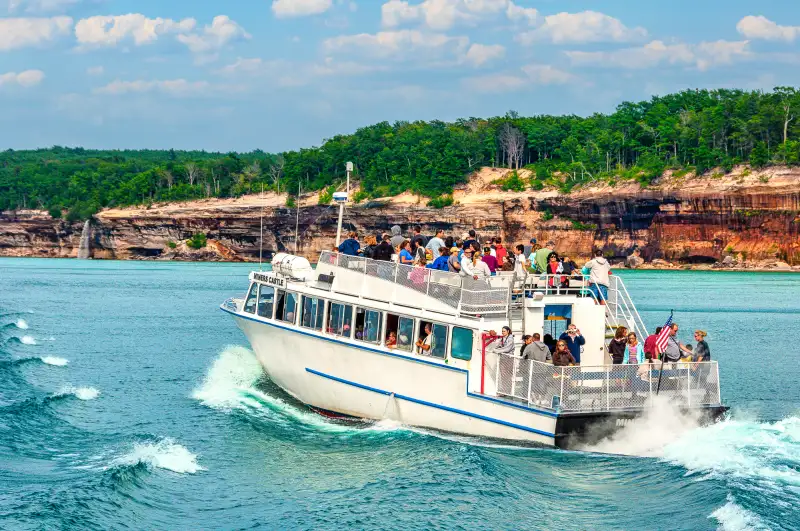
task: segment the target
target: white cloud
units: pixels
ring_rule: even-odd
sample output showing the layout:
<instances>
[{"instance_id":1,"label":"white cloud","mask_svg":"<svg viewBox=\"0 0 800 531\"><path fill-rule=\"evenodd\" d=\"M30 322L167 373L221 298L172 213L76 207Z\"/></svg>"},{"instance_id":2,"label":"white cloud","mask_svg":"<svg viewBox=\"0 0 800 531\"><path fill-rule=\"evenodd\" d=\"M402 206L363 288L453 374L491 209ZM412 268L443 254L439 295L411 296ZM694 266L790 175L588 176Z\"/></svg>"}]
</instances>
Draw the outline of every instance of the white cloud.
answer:
<instances>
[{"instance_id":1,"label":"white cloud","mask_svg":"<svg viewBox=\"0 0 800 531\"><path fill-rule=\"evenodd\" d=\"M522 67L522 71L526 74L531 82L538 85L561 85L570 83L576 81L577 77L570 73L556 68L551 65L544 65L532 64Z\"/></svg>"},{"instance_id":2,"label":"white cloud","mask_svg":"<svg viewBox=\"0 0 800 531\"><path fill-rule=\"evenodd\" d=\"M451 29L456 23L463 23L474 24L480 21L482 17L500 13L509 8L510 0L425 0L418 4L412 4L405 0L390 0L382 5L382 23L384 27L392 28L407 23L420 22L429 28L437 31Z\"/></svg>"},{"instance_id":3,"label":"white cloud","mask_svg":"<svg viewBox=\"0 0 800 531\"><path fill-rule=\"evenodd\" d=\"M0 51L6 51L31 46L36 46L68 34L72 28L73 21L71 17L60 16L51 18L0 18Z\"/></svg>"},{"instance_id":4,"label":"white cloud","mask_svg":"<svg viewBox=\"0 0 800 531\"><path fill-rule=\"evenodd\" d=\"M465 61L470 64L477 67L481 66L490 61L504 57L506 50L502 45L485 45L476 43L470 46L465 55Z\"/></svg>"},{"instance_id":5,"label":"white cloud","mask_svg":"<svg viewBox=\"0 0 800 531\"><path fill-rule=\"evenodd\" d=\"M507 18L510 20L515 21L525 22L532 26L538 22L539 18L538 10L534 8L528 8L516 5L513 1L509 1L506 11Z\"/></svg>"},{"instance_id":6,"label":"white cloud","mask_svg":"<svg viewBox=\"0 0 800 531\"><path fill-rule=\"evenodd\" d=\"M761 39L765 40L793 42L796 38L800 37L800 26L785 26L779 25L763 16L746 16L739 21L736 27L739 33L749 39Z\"/></svg>"},{"instance_id":7,"label":"white cloud","mask_svg":"<svg viewBox=\"0 0 800 531\"><path fill-rule=\"evenodd\" d=\"M379 32L375 34L362 34L341 36L328 39L323 42L323 47L328 53L345 52L357 52L375 57L418 58L421 52L428 54L428 58L437 54L455 53L460 55L464 53L469 43L469 39L465 37L453 37L441 34L424 32L417 30L400 30L394 31Z\"/></svg>"},{"instance_id":8,"label":"white cloud","mask_svg":"<svg viewBox=\"0 0 800 531\"><path fill-rule=\"evenodd\" d=\"M265 67L268 63L259 58L250 58L248 59L239 57L234 63L225 66L217 71L217 73L225 75L232 75L258 73L264 70Z\"/></svg>"},{"instance_id":9,"label":"white cloud","mask_svg":"<svg viewBox=\"0 0 800 531\"><path fill-rule=\"evenodd\" d=\"M23 87L31 87L40 84L45 77L45 74L39 70L27 70L19 73L11 72L0 74L0 86L9 85L17 85Z\"/></svg>"},{"instance_id":10,"label":"white cloud","mask_svg":"<svg viewBox=\"0 0 800 531\"><path fill-rule=\"evenodd\" d=\"M527 80L522 76L498 74L498 75L477 76L464 79L461 84L467 89L475 92L488 93L496 93L513 92L518 90L525 86Z\"/></svg>"},{"instance_id":11,"label":"white cloud","mask_svg":"<svg viewBox=\"0 0 800 531\"><path fill-rule=\"evenodd\" d=\"M571 43L610 42L626 42L639 40L647 36L647 31L641 27L629 28L616 18L595 11L585 11L577 13L568 13L564 12L553 15L546 16L542 25L535 29L521 34L517 36L518 42L527 45L539 40L548 40L556 44Z\"/></svg>"},{"instance_id":12,"label":"white cloud","mask_svg":"<svg viewBox=\"0 0 800 531\"><path fill-rule=\"evenodd\" d=\"M215 17L210 25L206 25L200 33L190 34L179 34L176 39L187 46L191 52L198 54L206 54L220 49L232 41L239 39L248 39L252 37L240 26L228 17L223 15Z\"/></svg>"},{"instance_id":13,"label":"white cloud","mask_svg":"<svg viewBox=\"0 0 800 531\"><path fill-rule=\"evenodd\" d=\"M272 10L276 17L282 18L289 17L296 17L322 14L330 9L333 4L332 0L273 0L272 5Z\"/></svg>"},{"instance_id":14,"label":"white cloud","mask_svg":"<svg viewBox=\"0 0 800 531\"><path fill-rule=\"evenodd\" d=\"M683 43L669 44L656 40L641 47L629 48L606 52L592 52L570 51L566 52L573 65L584 66L611 67L630 69L642 69L655 67L664 64L694 66L702 71L714 66L724 64L730 64L736 60L750 56L749 41L728 41L702 42L698 44L687 44Z\"/></svg>"},{"instance_id":15,"label":"white cloud","mask_svg":"<svg viewBox=\"0 0 800 531\"><path fill-rule=\"evenodd\" d=\"M181 95L196 94L206 92L211 86L208 82L204 81L191 82L184 79L177 79L173 80L146 80L124 81L116 80L102 87L92 90L95 94L118 95L130 93L136 93L159 92L174 95Z\"/></svg>"},{"instance_id":16,"label":"white cloud","mask_svg":"<svg viewBox=\"0 0 800 531\"><path fill-rule=\"evenodd\" d=\"M87 74L91 76L98 76L103 74L104 72L104 67L102 66L94 66L96 67L91 67L87 69Z\"/></svg>"},{"instance_id":17,"label":"white cloud","mask_svg":"<svg viewBox=\"0 0 800 531\"><path fill-rule=\"evenodd\" d=\"M138 46L150 43L157 40L161 35L187 33L193 30L196 24L195 18L188 18L178 21L160 18L150 19L140 13L115 16L95 16L80 20L75 27L75 34L78 42L85 46L114 46L123 41L132 40Z\"/></svg>"}]
</instances>

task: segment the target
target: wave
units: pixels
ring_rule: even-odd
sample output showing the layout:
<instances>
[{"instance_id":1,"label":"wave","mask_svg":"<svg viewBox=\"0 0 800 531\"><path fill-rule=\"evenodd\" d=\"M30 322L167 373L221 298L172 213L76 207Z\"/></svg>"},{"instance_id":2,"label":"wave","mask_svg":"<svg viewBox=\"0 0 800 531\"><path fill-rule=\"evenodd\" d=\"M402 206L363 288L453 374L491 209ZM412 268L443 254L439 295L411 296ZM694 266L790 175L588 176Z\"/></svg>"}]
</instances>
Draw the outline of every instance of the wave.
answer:
<instances>
[{"instance_id":1,"label":"wave","mask_svg":"<svg viewBox=\"0 0 800 531\"><path fill-rule=\"evenodd\" d=\"M46 356L39 358L42 362L48 365L57 366L66 366L69 362L69 360L60 357L52 356Z\"/></svg>"},{"instance_id":2,"label":"wave","mask_svg":"<svg viewBox=\"0 0 800 531\"><path fill-rule=\"evenodd\" d=\"M14 324L17 328L22 330L26 330L30 327L24 319L18 319Z\"/></svg>"},{"instance_id":3,"label":"wave","mask_svg":"<svg viewBox=\"0 0 800 531\"><path fill-rule=\"evenodd\" d=\"M737 504L733 496L728 495L726 504L712 512L709 518L714 518L720 523L720 528L724 531L740 531L763 530L769 529L761 520L757 515L745 509Z\"/></svg>"},{"instance_id":4,"label":"wave","mask_svg":"<svg viewBox=\"0 0 800 531\"><path fill-rule=\"evenodd\" d=\"M185 447L177 443L172 438L165 438L156 442L149 442L135 443L130 451L114 459L108 468L118 469L123 468L158 468L182 474L187 473L192 474L206 469L197 463L197 455L192 453Z\"/></svg>"},{"instance_id":5,"label":"wave","mask_svg":"<svg viewBox=\"0 0 800 531\"><path fill-rule=\"evenodd\" d=\"M37 345L38 343L35 338L31 337L33 336L26 335L19 338L18 338L20 343L27 345Z\"/></svg>"},{"instance_id":6,"label":"wave","mask_svg":"<svg viewBox=\"0 0 800 531\"><path fill-rule=\"evenodd\" d=\"M51 398L63 398L72 396L81 400L86 401L95 399L100 395L100 391L93 387L83 387L65 386L51 396Z\"/></svg>"}]
</instances>

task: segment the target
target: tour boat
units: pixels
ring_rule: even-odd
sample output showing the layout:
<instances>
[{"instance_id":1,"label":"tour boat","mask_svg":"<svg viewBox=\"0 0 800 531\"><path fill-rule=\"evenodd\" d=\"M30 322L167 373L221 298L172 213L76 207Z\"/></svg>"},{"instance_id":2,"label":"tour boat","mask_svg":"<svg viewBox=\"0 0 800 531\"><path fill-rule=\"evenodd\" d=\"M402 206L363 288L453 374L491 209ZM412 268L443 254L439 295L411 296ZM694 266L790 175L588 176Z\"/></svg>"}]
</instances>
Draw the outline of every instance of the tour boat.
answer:
<instances>
[{"instance_id":1,"label":"tour boat","mask_svg":"<svg viewBox=\"0 0 800 531\"><path fill-rule=\"evenodd\" d=\"M279 252L273 259L271 271L250 272L247 295L225 301L220 308L231 315L246 336L268 377L293 397L324 415L380 420L388 419L407 425L478 437L568 447L607 436L646 412L652 395L666 396L672 403L708 422L727 411L721 400L717 362L653 364L643 366L610 364L605 341L622 324L644 341L648 332L620 277L612 274L607 297L589 290L586 276L573 277L566 283L547 275L526 275L522 279L509 272L479 280L451 273L323 251L315 268L304 258ZM521 358L522 334L559 335L571 322L576 324L585 340L578 365L561 367ZM495 353L502 327L510 326L517 346L509 356Z\"/></svg>"}]
</instances>

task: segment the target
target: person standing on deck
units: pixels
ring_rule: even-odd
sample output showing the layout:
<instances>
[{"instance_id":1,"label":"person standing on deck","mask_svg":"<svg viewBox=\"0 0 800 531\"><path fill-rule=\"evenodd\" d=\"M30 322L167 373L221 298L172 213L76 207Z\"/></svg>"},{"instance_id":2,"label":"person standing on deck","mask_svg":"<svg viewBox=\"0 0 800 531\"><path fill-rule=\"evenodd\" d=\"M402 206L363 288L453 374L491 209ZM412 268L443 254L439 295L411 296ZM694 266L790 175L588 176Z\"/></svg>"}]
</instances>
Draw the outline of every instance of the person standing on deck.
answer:
<instances>
[{"instance_id":1,"label":"person standing on deck","mask_svg":"<svg viewBox=\"0 0 800 531\"><path fill-rule=\"evenodd\" d=\"M391 244L389 235L384 234L381 243L377 247L375 251L375 259L382 261L391 261L392 254L394 254L394 250Z\"/></svg>"},{"instance_id":2,"label":"person standing on deck","mask_svg":"<svg viewBox=\"0 0 800 531\"><path fill-rule=\"evenodd\" d=\"M554 252L555 244L553 241L548 241L547 246L539 249L534 253L533 261L538 273L546 273L550 254Z\"/></svg>"},{"instance_id":3,"label":"person standing on deck","mask_svg":"<svg viewBox=\"0 0 800 531\"><path fill-rule=\"evenodd\" d=\"M528 265L525 254L525 245L520 244L515 247L514 252L514 274L515 278L520 279L524 279L526 275Z\"/></svg>"},{"instance_id":4,"label":"person standing on deck","mask_svg":"<svg viewBox=\"0 0 800 531\"><path fill-rule=\"evenodd\" d=\"M391 227L391 238L390 242L393 248L396 248L402 244L405 239L401 233L402 229L399 225L395 225Z\"/></svg>"},{"instance_id":5,"label":"person standing on deck","mask_svg":"<svg viewBox=\"0 0 800 531\"><path fill-rule=\"evenodd\" d=\"M475 280L479 280L479 277L475 270L473 263L473 249L469 247L463 250L462 256L460 262L460 272L461 276L466 277L471 277Z\"/></svg>"},{"instance_id":6,"label":"person standing on deck","mask_svg":"<svg viewBox=\"0 0 800 531\"><path fill-rule=\"evenodd\" d=\"M644 350L645 354L650 354L652 360L657 360L662 352L658 352L657 339L663 327L660 326L655 329L655 333L647 337L644 344Z\"/></svg>"},{"instance_id":7,"label":"person standing on deck","mask_svg":"<svg viewBox=\"0 0 800 531\"><path fill-rule=\"evenodd\" d=\"M611 276L611 268L609 262L604 258L601 250L595 251L595 258L587 263L585 267L589 269L590 280L590 288L595 295L600 305L605 305L608 298L609 277Z\"/></svg>"},{"instance_id":8,"label":"person standing on deck","mask_svg":"<svg viewBox=\"0 0 800 531\"><path fill-rule=\"evenodd\" d=\"M357 239L358 236L356 232L350 232L348 238L338 246L338 251L345 255L354 256L358 256L360 248L360 244Z\"/></svg>"},{"instance_id":9,"label":"person standing on deck","mask_svg":"<svg viewBox=\"0 0 800 531\"><path fill-rule=\"evenodd\" d=\"M523 351L522 356L524 359L536 361L541 363L545 363L551 360L551 353L549 348L545 344L541 342L541 337L539 333L534 333L533 336L528 336L530 340L525 347Z\"/></svg>"},{"instance_id":10,"label":"person standing on deck","mask_svg":"<svg viewBox=\"0 0 800 531\"><path fill-rule=\"evenodd\" d=\"M498 393L507 395L511 393L512 385L512 381L514 377L514 361L515 354L514 339L510 327L504 326L501 333L501 337L497 341L494 348L494 352L498 357L499 370Z\"/></svg>"},{"instance_id":11,"label":"person standing on deck","mask_svg":"<svg viewBox=\"0 0 800 531\"><path fill-rule=\"evenodd\" d=\"M450 253L447 264L448 266L448 271L452 273L460 273L461 269L459 258L460 248L455 246L450 249Z\"/></svg>"},{"instance_id":12,"label":"person standing on deck","mask_svg":"<svg viewBox=\"0 0 800 531\"><path fill-rule=\"evenodd\" d=\"M585 339L581 334L576 325L573 323L568 326L567 331L562 334L559 339L560 343L562 341L566 343L568 348L574 359L576 364L580 365L581 355L581 348L585 343Z\"/></svg>"},{"instance_id":13,"label":"person standing on deck","mask_svg":"<svg viewBox=\"0 0 800 531\"><path fill-rule=\"evenodd\" d=\"M495 238L493 238L496 258L498 263L498 268L502 268L504 265L507 258L507 251L502 244L502 240L499 236Z\"/></svg>"},{"instance_id":14,"label":"person standing on deck","mask_svg":"<svg viewBox=\"0 0 800 531\"><path fill-rule=\"evenodd\" d=\"M426 248L430 250L433 256L434 261L441 256L441 248L445 247L444 236L444 230L439 229L434 237L429 240L426 245Z\"/></svg>"}]
</instances>

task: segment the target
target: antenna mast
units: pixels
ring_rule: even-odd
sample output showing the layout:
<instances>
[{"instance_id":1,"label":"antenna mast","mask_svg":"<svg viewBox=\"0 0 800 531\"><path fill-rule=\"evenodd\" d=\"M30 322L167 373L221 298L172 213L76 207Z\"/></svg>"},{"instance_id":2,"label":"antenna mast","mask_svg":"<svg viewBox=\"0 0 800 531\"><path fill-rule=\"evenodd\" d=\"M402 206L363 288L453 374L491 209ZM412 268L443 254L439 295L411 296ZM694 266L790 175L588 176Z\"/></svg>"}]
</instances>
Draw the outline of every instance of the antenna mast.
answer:
<instances>
[{"instance_id":1,"label":"antenna mast","mask_svg":"<svg viewBox=\"0 0 800 531\"><path fill-rule=\"evenodd\" d=\"M341 239L341 235L343 216L345 204L349 196L350 177L353 170L353 162L346 162L346 168L347 180L346 195L344 199L339 202L339 213L337 229L336 243L336 247L338 247L340 243Z\"/></svg>"}]
</instances>

